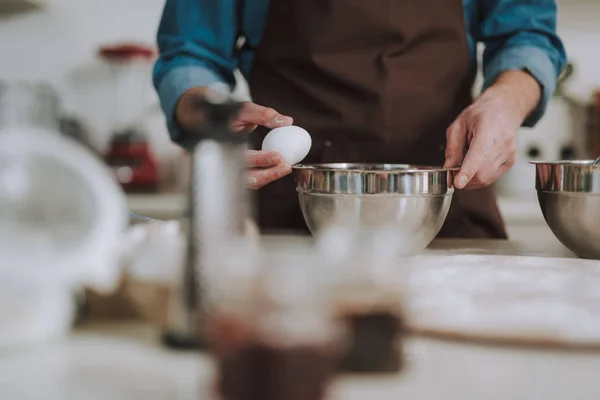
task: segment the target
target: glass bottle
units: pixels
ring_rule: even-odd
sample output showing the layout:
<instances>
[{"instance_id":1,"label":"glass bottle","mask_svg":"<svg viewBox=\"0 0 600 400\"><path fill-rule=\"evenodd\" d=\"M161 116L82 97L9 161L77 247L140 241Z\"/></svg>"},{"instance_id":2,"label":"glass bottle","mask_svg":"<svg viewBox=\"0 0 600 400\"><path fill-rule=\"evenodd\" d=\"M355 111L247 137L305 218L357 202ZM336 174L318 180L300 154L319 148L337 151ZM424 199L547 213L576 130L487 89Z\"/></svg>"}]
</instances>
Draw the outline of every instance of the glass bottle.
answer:
<instances>
[{"instance_id":1,"label":"glass bottle","mask_svg":"<svg viewBox=\"0 0 600 400\"><path fill-rule=\"evenodd\" d=\"M346 347L341 366L342 372L353 373L398 373L403 367L402 339L405 333L404 308L406 299L403 295L401 261L401 237L395 231L386 229L360 230L351 230L340 228L329 228L319 239L319 248L328 260L329 283L334 297L336 315L345 325L348 333Z\"/></svg>"},{"instance_id":2,"label":"glass bottle","mask_svg":"<svg viewBox=\"0 0 600 400\"><path fill-rule=\"evenodd\" d=\"M273 240L268 243L262 243L248 254L228 257L227 265L218 270L222 276L211 296L214 306L210 312L208 336L218 367L217 393L224 400L318 400L326 398L328 384L336 372L342 334L339 322L334 319L331 298L323 288L322 275L318 273L322 264L309 244L290 241Z\"/></svg>"}]
</instances>

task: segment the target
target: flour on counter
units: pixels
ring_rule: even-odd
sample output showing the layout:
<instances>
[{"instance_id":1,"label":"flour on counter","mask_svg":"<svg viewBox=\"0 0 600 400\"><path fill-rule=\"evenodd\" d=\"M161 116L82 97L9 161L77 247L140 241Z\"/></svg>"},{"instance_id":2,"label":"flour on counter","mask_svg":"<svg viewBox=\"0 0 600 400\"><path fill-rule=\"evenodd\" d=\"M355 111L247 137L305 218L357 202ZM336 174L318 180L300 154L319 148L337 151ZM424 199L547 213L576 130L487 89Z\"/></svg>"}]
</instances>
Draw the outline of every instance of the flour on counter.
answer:
<instances>
[{"instance_id":1,"label":"flour on counter","mask_svg":"<svg viewBox=\"0 0 600 400\"><path fill-rule=\"evenodd\" d=\"M587 346L600 347L600 319L598 313L600 306L600 262L587 260L538 257L469 255L424 255L413 257L404 264L409 270L406 283L409 294L408 315L409 323L415 331L464 338L570 346Z\"/></svg>"}]
</instances>

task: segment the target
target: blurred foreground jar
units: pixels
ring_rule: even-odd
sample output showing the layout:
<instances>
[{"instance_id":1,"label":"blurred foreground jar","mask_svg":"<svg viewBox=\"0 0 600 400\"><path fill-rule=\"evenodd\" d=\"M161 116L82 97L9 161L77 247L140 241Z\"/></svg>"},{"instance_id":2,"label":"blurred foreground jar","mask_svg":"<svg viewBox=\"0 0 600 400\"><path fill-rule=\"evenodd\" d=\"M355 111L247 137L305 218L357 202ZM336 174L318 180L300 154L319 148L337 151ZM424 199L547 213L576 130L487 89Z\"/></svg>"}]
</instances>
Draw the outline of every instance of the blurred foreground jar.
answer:
<instances>
[{"instance_id":1,"label":"blurred foreground jar","mask_svg":"<svg viewBox=\"0 0 600 400\"><path fill-rule=\"evenodd\" d=\"M403 242L394 230L383 229L370 231L364 230L346 230L339 228L329 228L319 239L320 252L328 259L327 271L329 275L329 285L334 296L335 314L345 325L348 332L348 338L341 366L343 372L374 374L399 372L403 366L402 340L405 333L404 308L406 300L403 295L401 261L402 250L398 244Z\"/></svg>"},{"instance_id":2,"label":"blurred foreground jar","mask_svg":"<svg viewBox=\"0 0 600 400\"><path fill-rule=\"evenodd\" d=\"M323 281L316 272L322 265L311 248L291 241L284 243L276 239L275 243L261 243L250 256L228 250L229 258L220 270L221 277L212 277L213 292L211 297L213 306L210 313L208 335L213 353L217 360L218 370L217 392L223 400L318 400L326 398L328 384L336 372L340 350L339 345L343 332L333 317L331 299L322 288Z\"/></svg>"}]
</instances>

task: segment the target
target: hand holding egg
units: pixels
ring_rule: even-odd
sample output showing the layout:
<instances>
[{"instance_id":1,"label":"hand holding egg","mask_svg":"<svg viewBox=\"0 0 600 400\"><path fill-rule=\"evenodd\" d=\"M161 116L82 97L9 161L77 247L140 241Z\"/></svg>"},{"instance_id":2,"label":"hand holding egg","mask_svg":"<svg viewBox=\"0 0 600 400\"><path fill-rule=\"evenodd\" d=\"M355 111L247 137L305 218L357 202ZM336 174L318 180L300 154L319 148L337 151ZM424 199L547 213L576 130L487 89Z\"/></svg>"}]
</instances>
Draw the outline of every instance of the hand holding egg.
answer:
<instances>
[{"instance_id":1,"label":"hand holding egg","mask_svg":"<svg viewBox=\"0 0 600 400\"><path fill-rule=\"evenodd\" d=\"M279 153L283 158L283 162L290 165L295 165L302 161L308 154L312 145L312 141L311 137L307 131L297 126L286 126L274 129L267 134L263 141L262 146L262 151L273 151Z\"/></svg>"},{"instance_id":2,"label":"hand holding egg","mask_svg":"<svg viewBox=\"0 0 600 400\"><path fill-rule=\"evenodd\" d=\"M281 114L276 110L250 102L246 102L235 119L232 123L232 130L239 132L250 133L258 126L263 126L272 129L262 142L262 151L248 151L247 157L248 177L248 188L253 189L258 189L291 173L291 166L301 161L305 158L311 148L312 142L310 135L303 129L292 125L293 121L291 117Z\"/></svg>"},{"instance_id":3,"label":"hand holding egg","mask_svg":"<svg viewBox=\"0 0 600 400\"><path fill-rule=\"evenodd\" d=\"M247 184L250 189L258 189L291 173L291 165L284 162L282 155L273 151L248 151L247 158ZM263 126L272 129L286 127L292 125L293 121L291 117L281 114L272 108L264 107L249 101L244 103L238 114L231 122L231 128L234 132L251 133L259 126ZM204 115L197 108L197 100L207 95L207 88L191 88L181 96L176 109L176 117L180 126L186 129L192 130L204 123Z\"/></svg>"},{"instance_id":4,"label":"hand holding egg","mask_svg":"<svg viewBox=\"0 0 600 400\"><path fill-rule=\"evenodd\" d=\"M291 165L297 164L304 159L309 152L312 144L311 138L307 131L296 126L286 126L274 129L265 136L262 145L262 151L249 151L248 156L248 166L251 168L248 180L248 186L252 189L257 189L265 185L283 177L291 172Z\"/></svg>"}]
</instances>

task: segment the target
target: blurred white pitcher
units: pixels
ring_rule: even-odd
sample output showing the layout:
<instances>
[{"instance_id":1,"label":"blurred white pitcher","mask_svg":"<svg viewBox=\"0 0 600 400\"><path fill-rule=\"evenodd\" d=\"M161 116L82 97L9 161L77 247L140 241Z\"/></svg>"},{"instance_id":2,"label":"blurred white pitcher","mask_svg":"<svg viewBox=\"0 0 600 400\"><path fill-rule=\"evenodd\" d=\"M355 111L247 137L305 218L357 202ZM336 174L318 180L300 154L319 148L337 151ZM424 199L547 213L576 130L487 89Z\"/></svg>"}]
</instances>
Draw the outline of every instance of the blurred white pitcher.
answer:
<instances>
[{"instance_id":1,"label":"blurred white pitcher","mask_svg":"<svg viewBox=\"0 0 600 400\"><path fill-rule=\"evenodd\" d=\"M64 334L69 330L74 315L72 293L77 286L85 285L100 291L110 291L116 287L120 277L119 264L120 251L119 246L128 221L125 196L101 161L78 144L51 131L28 127L13 127L0 131L0 346L9 346L37 342Z\"/></svg>"}]
</instances>

